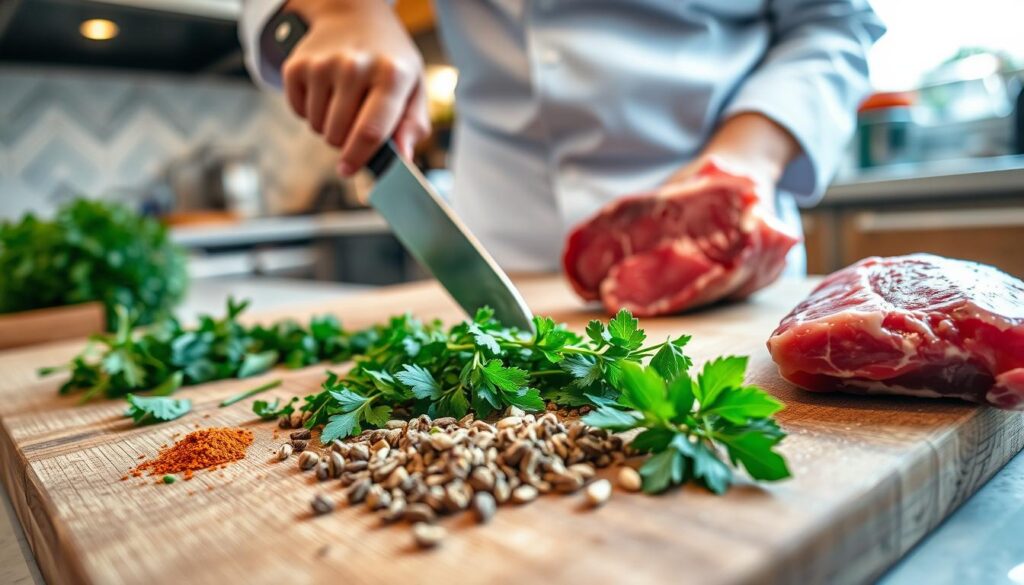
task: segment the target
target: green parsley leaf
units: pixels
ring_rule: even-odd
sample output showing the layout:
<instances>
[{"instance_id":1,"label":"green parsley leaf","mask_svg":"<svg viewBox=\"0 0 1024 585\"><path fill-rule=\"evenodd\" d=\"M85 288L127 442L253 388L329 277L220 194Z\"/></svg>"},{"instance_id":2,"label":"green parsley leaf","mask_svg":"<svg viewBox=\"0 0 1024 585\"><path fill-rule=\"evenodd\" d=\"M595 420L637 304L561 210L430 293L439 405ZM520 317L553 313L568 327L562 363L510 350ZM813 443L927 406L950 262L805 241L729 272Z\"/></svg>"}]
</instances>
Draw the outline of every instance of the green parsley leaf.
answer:
<instances>
[{"instance_id":1,"label":"green parsley leaf","mask_svg":"<svg viewBox=\"0 0 1024 585\"><path fill-rule=\"evenodd\" d=\"M124 416L131 417L136 425L170 421L178 418L191 411L191 401L187 399L175 399L161 396L151 397L143 397L128 393L125 398L129 405Z\"/></svg>"},{"instance_id":2,"label":"green parsley leaf","mask_svg":"<svg viewBox=\"0 0 1024 585\"><path fill-rule=\"evenodd\" d=\"M710 408L723 390L742 386L748 359L747 357L730 356L716 359L706 363L698 378L698 385L694 389L697 400L701 403L701 408Z\"/></svg>"},{"instance_id":3,"label":"green parsley leaf","mask_svg":"<svg viewBox=\"0 0 1024 585\"><path fill-rule=\"evenodd\" d=\"M671 422L679 423L683 423L693 408L695 399L693 389L694 385L692 379L687 375L683 375L675 378L668 384L668 400L673 404L674 415Z\"/></svg>"},{"instance_id":4,"label":"green parsley leaf","mask_svg":"<svg viewBox=\"0 0 1024 585\"><path fill-rule=\"evenodd\" d=\"M586 328L586 333L590 340L600 348L611 343L612 338L607 326L599 320L591 320Z\"/></svg>"},{"instance_id":5,"label":"green parsley leaf","mask_svg":"<svg viewBox=\"0 0 1024 585\"><path fill-rule=\"evenodd\" d=\"M626 411L611 407L601 407L593 411L582 417L582 421L588 425L609 430L615 432L619 432L635 428L640 423L642 419L630 411Z\"/></svg>"},{"instance_id":6,"label":"green parsley leaf","mask_svg":"<svg viewBox=\"0 0 1024 585\"><path fill-rule=\"evenodd\" d=\"M690 358L683 353L683 349L690 340L691 336L682 336L674 340L664 343L651 360L650 365L664 380L671 381L687 373L692 364Z\"/></svg>"},{"instance_id":7,"label":"green parsley leaf","mask_svg":"<svg viewBox=\"0 0 1024 585\"><path fill-rule=\"evenodd\" d=\"M639 329L639 321L628 311L622 308L609 322L608 327L608 331L611 337L611 343L630 350L638 349L646 338L644 331Z\"/></svg>"},{"instance_id":8,"label":"green parsley leaf","mask_svg":"<svg viewBox=\"0 0 1024 585\"><path fill-rule=\"evenodd\" d=\"M402 371L395 374L395 378L408 387L417 398L424 399L436 400L440 398L442 394L440 385L426 368L416 364L405 364Z\"/></svg>"},{"instance_id":9,"label":"green parsley leaf","mask_svg":"<svg viewBox=\"0 0 1024 585\"><path fill-rule=\"evenodd\" d=\"M503 395L506 401L511 405L516 406L528 412L542 411L545 407L545 403L537 389L529 388L521 388L514 392L507 392Z\"/></svg>"},{"instance_id":10,"label":"green parsley leaf","mask_svg":"<svg viewBox=\"0 0 1024 585\"><path fill-rule=\"evenodd\" d=\"M698 443L693 446L693 474L694 478L701 480L708 489L717 494L723 494L732 483L733 478L731 470L706 446L702 443Z\"/></svg>"},{"instance_id":11,"label":"green parsley leaf","mask_svg":"<svg viewBox=\"0 0 1024 585\"><path fill-rule=\"evenodd\" d=\"M244 358L237 374L237 378L245 378L257 375L265 372L275 365L278 361L278 352L274 350L269 350L264 352L253 354L247 354Z\"/></svg>"},{"instance_id":12,"label":"green parsley leaf","mask_svg":"<svg viewBox=\"0 0 1024 585\"><path fill-rule=\"evenodd\" d=\"M392 410L390 406L384 405L380 405L366 410L364 417L367 423L379 427L384 426L390 418Z\"/></svg>"},{"instance_id":13,"label":"green parsley leaf","mask_svg":"<svg viewBox=\"0 0 1024 585\"><path fill-rule=\"evenodd\" d=\"M470 323L467 328L472 335L476 346L481 349L486 350L489 354L496 355L501 354L501 348L496 338L488 333L482 330L478 324L474 323Z\"/></svg>"},{"instance_id":14,"label":"green parsley leaf","mask_svg":"<svg viewBox=\"0 0 1024 585\"><path fill-rule=\"evenodd\" d=\"M343 411L350 411L361 407L367 402L367 398L343 387L337 387L337 388L329 390L329 394Z\"/></svg>"},{"instance_id":15,"label":"green parsley leaf","mask_svg":"<svg viewBox=\"0 0 1024 585\"><path fill-rule=\"evenodd\" d=\"M783 404L759 388L748 386L736 388L731 391L720 394L710 407L703 410L706 415L717 415L735 424L742 424L753 418L765 418L771 416L783 408Z\"/></svg>"},{"instance_id":16,"label":"green parsley leaf","mask_svg":"<svg viewBox=\"0 0 1024 585\"><path fill-rule=\"evenodd\" d=\"M673 449L669 449L652 455L642 466L639 471L642 478L642 488L645 493L660 493L672 485L680 484L684 478L685 459L680 451Z\"/></svg>"},{"instance_id":17,"label":"green parsley leaf","mask_svg":"<svg viewBox=\"0 0 1024 585\"><path fill-rule=\"evenodd\" d=\"M324 427L321 433L321 442L328 443L336 439L341 439L361 432L360 420L362 416L362 409L357 409L347 413L331 415L327 423Z\"/></svg>"},{"instance_id":18,"label":"green parsley leaf","mask_svg":"<svg viewBox=\"0 0 1024 585\"><path fill-rule=\"evenodd\" d=\"M742 464L753 479L773 481L790 477L790 472L784 459L772 450L779 440L756 432L745 432L737 435L725 434L717 434L715 438L724 443L728 450L729 456L734 465L738 462Z\"/></svg>"},{"instance_id":19,"label":"green parsley leaf","mask_svg":"<svg viewBox=\"0 0 1024 585\"><path fill-rule=\"evenodd\" d=\"M528 380L528 373L523 369L512 367L503 367L501 361L496 359L488 362L482 370L482 374L487 381L501 389L507 391L515 391L527 384Z\"/></svg>"},{"instance_id":20,"label":"green parsley leaf","mask_svg":"<svg viewBox=\"0 0 1024 585\"><path fill-rule=\"evenodd\" d=\"M658 420L670 420L675 414L673 406L668 400L665 382L653 368L644 367L632 362L626 362L621 365L622 378L620 403L627 407L643 412Z\"/></svg>"},{"instance_id":21,"label":"green parsley leaf","mask_svg":"<svg viewBox=\"0 0 1024 585\"><path fill-rule=\"evenodd\" d=\"M571 355L563 359L560 365L562 369L569 373L572 377L576 378L576 384L581 387L586 387L591 385L598 381L603 375L601 364L596 357L583 354Z\"/></svg>"},{"instance_id":22,"label":"green parsley leaf","mask_svg":"<svg viewBox=\"0 0 1024 585\"><path fill-rule=\"evenodd\" d=\"M261 400L254 401L252 408L253 412L262 419L267 420L272 420L286 415L290 415L294 410L293 404L299 398L293 398L282 406L280 397L271 403Z\"/></svg>"},{"instance_id":23,"label":"green parsley leaf","mask_svg":"<svg viewBox=\"0 0 1024 585\"><path fill-rule=\"evenodd\" d=\"M143 386L145 377L145 370L139 361L142 361L127 348L120 348L113 350L104 357L102 361L102 366L110 376L122 376L125 384L130 387L135 388Z\"/></svg>"},{"instance_id":24,"label":"green parsley leaf","mask_svg":"<svg viewBox=\"0 0 1024 585\"><path fill-rule=\"evenodd\" d=\"M172 394L182 386L184 376L182 371L176 371L149 392L149 396L167 396Z\"/></svg>"},{"instance_id":25,"label":"green parsley leaf","mask_svg":"<svg viewBox=\"0 0 1024 585\"><path fill-rule=\"evenodd\" d=\"M655 428L646 429L635 437L630 444L633 449L643 453L664 451L677 435L677 431L667 428Z\"/></svg>"},{"instance_id":26,"label":"green parsley leaf","mask_svg":"<svg viewBox=\"0 0 1024 585\"><path fill-rule=\"evenodd\" d=\"M486 306L478 308L474 315L473 322L481 325L486 324L492 321L495 313L493 308Z\"/></svg>"}]
</instances>

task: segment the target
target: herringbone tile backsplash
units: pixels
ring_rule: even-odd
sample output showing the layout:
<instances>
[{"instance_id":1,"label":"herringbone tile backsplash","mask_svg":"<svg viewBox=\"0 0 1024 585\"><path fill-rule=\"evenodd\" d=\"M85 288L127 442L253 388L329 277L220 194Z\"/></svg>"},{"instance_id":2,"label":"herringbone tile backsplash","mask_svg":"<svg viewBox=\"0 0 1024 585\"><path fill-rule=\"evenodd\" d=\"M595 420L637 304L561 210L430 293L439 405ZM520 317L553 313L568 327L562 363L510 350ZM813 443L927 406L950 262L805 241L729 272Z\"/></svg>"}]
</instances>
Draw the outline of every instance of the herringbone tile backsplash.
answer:
<instances>
[{"instance_id":1,"label":"herringbone tile backsplash","mask_svg":"<svg viewBox=\"0 0 1024 585\"><path fill-rule=\"evenodd\" d=\"M280 96L261 92L246 82L237 81L76 70L0 66L0 219L17 217L29 210L47 213L63 200L76 194L131 200L166 169L168 163L208 146L235 152L254 151L260 164L268 211L280 212L302 208L333 169L334 153L315 138L289 110Z\"/></svg>"}]
</instances>

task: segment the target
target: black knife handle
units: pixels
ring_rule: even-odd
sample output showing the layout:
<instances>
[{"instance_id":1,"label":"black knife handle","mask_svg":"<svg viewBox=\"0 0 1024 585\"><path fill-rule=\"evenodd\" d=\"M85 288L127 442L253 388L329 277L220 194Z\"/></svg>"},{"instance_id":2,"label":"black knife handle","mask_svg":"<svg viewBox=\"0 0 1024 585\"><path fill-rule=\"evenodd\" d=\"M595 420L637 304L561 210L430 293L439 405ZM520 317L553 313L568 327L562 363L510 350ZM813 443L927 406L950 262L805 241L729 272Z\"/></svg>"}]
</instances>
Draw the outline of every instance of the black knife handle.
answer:
<instances>
[{"instance_id":1,"label":"black knife handle","mask_svg":"<svg viewBox=\"0 0 1024 585\"><path fill-rule=\"evenodd\" d=\"M260 41L261 56L274 68L279 71L287 58L302 38L308 31L308 24L298 13L287 11L280 11L268 21L261 34ZM366 166L378 179L399 156L394 141L390 138L371 156Z\"/></svg>"}]
</instances>

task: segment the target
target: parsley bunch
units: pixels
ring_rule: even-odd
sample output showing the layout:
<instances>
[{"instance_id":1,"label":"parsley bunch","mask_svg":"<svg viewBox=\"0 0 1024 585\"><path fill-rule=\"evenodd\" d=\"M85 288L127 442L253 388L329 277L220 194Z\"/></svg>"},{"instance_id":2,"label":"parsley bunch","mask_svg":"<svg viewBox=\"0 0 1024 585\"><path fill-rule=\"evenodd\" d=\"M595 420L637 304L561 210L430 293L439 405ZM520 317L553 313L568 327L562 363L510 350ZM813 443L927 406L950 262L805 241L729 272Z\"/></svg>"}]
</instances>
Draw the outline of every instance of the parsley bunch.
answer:
<instances>
[{"instance_id":1,"label":"parsley bunch","mask_svg":"<svg viewBox=\"0 0 1024 585\"><path fill-rule=\"evenodd\" d=\"M622 363L620 381L621 393L616 400L603 400L596 411L583 417L585 423L617 432L644 429L630 442L633 449L651 455L640 469L645 492L656 493L690 480L699 482L715 493L724 493L733 481L733 473L726 460L735 467L742 465L753 479L777 481L790 476L785 460L773 449L786 436L771 417L784 406L760 388L743 385L747 357L725 357L708 362L695 380L689 373L691 360L680 354L654 360L646 367L633 363Z\"/></svg>"},{"instance_id":2,"label":"parsley bunch","mask_svg":"<svg viewBox=\"0 0 1024 585\"><path fill-rule=\"evenodd\" d=\"M238 319L249 303L228 299L226 314L219 318L203 315L196 327L186 328L173 318L163 320L145 330L132 329L133 320L125 308L118 306L115 333L93 336L89 346L65 366L40 370L41 375L67 370L72 374L61 388L61 393L82 391L84 401L97 396L117 397L136 392L147 392L152 396L167 396L182 386L230 378L245 378L263 373L279 363L294 368L324 361L342 361L350 358L353 350L359 350L360 336L347 334L334 316L313 317L308 328L291 321L284 321L268 326L245 326Z\"/></svg>"},{"instance_id":3,"label":"parsley bunch","mask_svg":"<svg viewBox=\"0 0 1024 585\"><path fill-rule=\"evenodd\" d=\"M141 216L126 206L111 203L78 199L60 208L53 220L45 221L28 214L20 222L0 223L0 313L99 301L105 304L109 331L116 327L116 307L126 307L144 325L165 317L183 295L187 281L184 250L172 243L165 227L155 220Z\"/></svg>"},{"instance_id":4,"label":"parsley bunch","mask_svg":"<svg viewBox=\"0 0 1024 585\"><path fill-rule=\"evenodd\" d=\"M630 313L622 311L606 323L592 320L583 337L545 317L534 318L535 333L507 327L494 320L493 311L484 307L472 319L446 329L438 322L423 323L407 315L391 319L389 323L363 333L370 343L355 359L355 366L343 377L330 372L321 393L307 397L302 409L312 413L307 426L325 425L321 437L324 442L360 433L364 425L380 427L398 410L404 417L425 413L433 417L461 417L471 410L481 419L512 405L527 411L543 410L546 402L573 407L616 398L623 365L649 359L663 360L680 354L687 337L643 347L646 336Z\"/></svg>"}]
</instances>

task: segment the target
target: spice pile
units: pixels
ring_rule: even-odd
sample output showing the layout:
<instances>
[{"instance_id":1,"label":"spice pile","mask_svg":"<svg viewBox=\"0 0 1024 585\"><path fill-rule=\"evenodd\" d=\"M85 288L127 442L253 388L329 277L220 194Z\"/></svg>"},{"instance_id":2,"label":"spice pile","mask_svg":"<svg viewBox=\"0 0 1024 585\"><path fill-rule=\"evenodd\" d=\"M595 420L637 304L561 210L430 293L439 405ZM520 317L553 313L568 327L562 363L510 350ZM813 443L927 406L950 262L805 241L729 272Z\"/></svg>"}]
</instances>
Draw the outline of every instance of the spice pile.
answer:
<instances>
[{"instance_id":1,"label":"spice pile","mask_svg":"<svg viewBox=\"0 0 1024 585\"><path fill-rule=\"evenodd\" d=\"M278 456L284 461L297 449L299 469L314 472L319 480L340 479L344 500L350 505L364 504L368 510L377 512L384 523L402 520L411 522L416 544L425 548L437 545L445 536L444 528L435 524L438 516L471 510L479 523L487 523L501 504L525 504L545 493L569 494L584 490L589 505L598 506L609 500L613 488L607 479L595 479L596 469L624 461L628 449L620 437L577 420L564 421L550 411L538 417L514 408L494 424L474 418L472 413L458 420L449 416L432 420L425 414L410 421L390 420L383 429L364 432L346 443L335 439L324 456L307 449L308 430L295 431L292 442L282 445ZM632 467L622 466L619 471L619 486L632 492L641 489L641 477ZM335 509L335 500L321 493L311 500L313 514L327 514Z\"/></svg>"},{"instance_id":2,"label":"spice pile","mask_svg":"<svg viewBox=\"0 0 1024 585\"><path fill-rule=\"evenodd\" d=\"M254 437L252 431L236 428L209 428L195 431L187 435L170 447L162 450L156 458L142 463L131 472L132 476L139 477L146 473L150 475L182 474L185 480L191 479L195 471L211 468L216 468L241 459L245 457L248 447L252 444ZM165 479L165 483L173 483Z\"/></svg>"}]
</instances>

